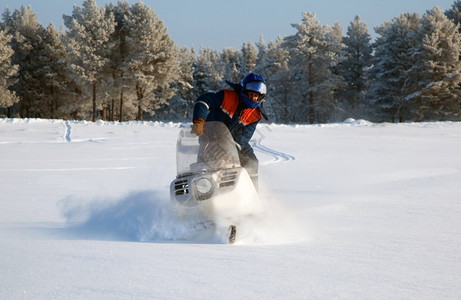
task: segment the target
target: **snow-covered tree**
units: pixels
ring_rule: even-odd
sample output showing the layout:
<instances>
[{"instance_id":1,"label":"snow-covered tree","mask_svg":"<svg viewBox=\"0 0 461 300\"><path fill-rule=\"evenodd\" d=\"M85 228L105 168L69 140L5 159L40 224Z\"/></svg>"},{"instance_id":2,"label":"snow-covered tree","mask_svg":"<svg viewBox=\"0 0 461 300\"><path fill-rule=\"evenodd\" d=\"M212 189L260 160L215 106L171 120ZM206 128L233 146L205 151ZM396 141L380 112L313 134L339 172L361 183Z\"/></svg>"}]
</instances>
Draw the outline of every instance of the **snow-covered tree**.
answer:
<instances>
[{"instance_id":1,"label":"snow-covered tree","mask_svg":"<svg viewBox=\"0 0 461 300\"><path fill-rule=\"evenodd\" d=\"M456 24L460 24L461 22L461 0L455 0L451 8L445 11L445 15Z\"/></svg>"},{"instance_id":2,"label":"snow-covered tree","mask_svg":"<svg viewBox=\"0 0 461 300\"><path fill-rule=\"evenodd\" d=\"M230 81L234 82L238 82L242 79L241 74L243 61L242 52L233 48L224 48L221 53L221 59L223 66L223 78Z\"/></svg>"},{"instance_id":3,"label":"snow-covered tree","mask_svg":"<svg viewBox=\"0 0 461 300\"><path fill-rule=\"evenodd\" d=\"M15 10L11 16L4 15L5 23L5 27L12 36L11 46L14 52L12 59L13 64L19 65L18 79L13 88L20 100L18 103L18 112L21 117L45 117L43 113L39 108L43 97L43 90L44 80L37 71L45 66L46 62L43 61L40 56L44 47L43 40L46 32L42 25L37 20L37 15L33 12L31 7L21 6L20 10Z\"/></svg>"},{"instance_id":4,"label":"snow-covered tree","mask_svg":"<svg viewBox=\"0 0 461 300\"><path fill-rule=\"evenodd\" d=\"M392 20L375 29L376 33L381 36L376 39L374 46L374 52L373 65L370 70L369 75L371 80L367 95L367 99L371 115L369 117L377 121L390 121L399 120L397 113L405 97L401 92L407 80L407 71L412 67L415 62L414 50L418 42L416 33L420 25L420 19L418 14L414 13L406 13Z\"/></svg>"},{"instance_id":5,"label":"snow-covered tree","mask_svg":"<svg viewBox=\"0 0 461 300\"><path fill-rule=\"evenodd\" d=\"M34 71L41 80L42 98L39 105L36 109L40 110L43 117L51 118L66 117L70 111L66 110L72 106L67 100L71 98L71 89L72 83L69 72L67 55L65 46L62 41L61 35L56 30L51 22L43 36L42 46L37 54L41 67Z\"/></svg>"},{"instance_id":6,"label":"snow-covered tree","mask_svg":"<svg viewBox=\"0 0 461 300\"><path fill-rule=\"evenodd\" d=\"M291 58L289 64L291 75L293 79L290 93L293 100L290 106L293 122L326 122L330 120L335 108L334 103L334 95L340 83L340 79L338 75L333 72L333 68L338 64L341 58L340 52L343 47L338 32L339 26L332 27L320 25L314 13L303 13L302 23L292 25L297 31L296 35L285 37L285 47L289 50Z\"/></svg>"},{"instance_id":7,"label":"snow-covered tree","mask_svg":"<svg viewBox=\"0 0 461 300\"><path fill-rule=\"evenodd\" d=\"M109 19L112 15L116 23L115 29L108 42L111 49L110 53L109 70L110 75L104 78L101 84L104 91L104 100L102 101L103 109L102 116L103 120L109 119L112 121L116 120L116 115L121 121L125 113L126 103L126 99L131 91L129 84L128 72L124 69L124 63L128 56L128 45L126 40L128 33L125 24L125 18L130 10L130 6L128 2L119 1L117 6L112 3L106 5L106 15ZM130 105L133 111L136 109Z\"/></svg>"},{"instance_id":8,"label":"snow-covered tree","mask_svg":"<svg viewBox=\"0 0 461 300\"><path fill-rule=\"evenodd\" d=\"M174 119L190 120L192 116L191 115L195 101L195 98L193 88L193 66L196 61L196 55L193 49L185 48L181 48L179 54L179 76L174 84L179 94L171 100L168 106L171 112L175 112L179 115Z\"/></svg>"},{"instance_id":9,"label":"snow-covered tree","mask_svg":"<svg viewBox=\"0 0 461 300\"><path fill-rule=\"evenodd\" d=\"M10 45L11 37L6 31L0 29L0 111L6 108L6 116L11 118L10 110L11 106L19 101L19 98L16 97L14 92L9 89L15 83L16 79L15 77L19 66L12 64L12 57L14 53Z\"/></svg>"},{"instance_id":10,"label":"snow-covered tree","mask_svg":"<svg viewBox=\"0 0 461 300\"><path fill-rule=\"evenodd\" d=\"M285 123L291 121L289 110L289 104L291 97L290 89L291 89L289 69L288 65L289 57L287 49L283 47L284 40L280 35L276 41L270 41L267 46L265 44L261 39L258 45L258 57L257 64L255 68L255 72L264 76L268 84L268 93L264 103L264 106L271 122L281 122Z\"/></svg>"},{"instance_id":11,"label":"snow-covered tree","mask_svg":"<svg viewBox=\"0 0 461 300\"><path fill-rule=\"evenodd\" d=\"M458 30L461 35L461 0L456 0L453 4L451 8L445 11L445 14L448 18L449 19L453 21L455 25L458 25Z\"/></svg>"},{"instance_id":12,"label":"snow-covered tree","mask_svg":"<svg viewBox=\"0 0 461 300\"><path fill-rule=\"evenodd\" d=\"M256 45L257 49L257 55L256 64L253 70L254 73L263 75L265 78L267 75L263 73L265 73L265 67L268 63L268 57L267 52L268 50L267 45L263 38L263 36L260 36L260 40L259 41Z\"/></svg>"},{"instance_id":13,"label":"snow-covered tree","mask_svg":"<svg viewBox=\"0 0 461 300\"><path fill-rule=\"evenodd\" d=\"M351 116L349 112L344 111L343 106L340 100L342 96L342 92L345 88L344 78L340 74L339 67L344 58L344 48L345 46L343 42L343 29L337 21L333 26L330 27L329 33L327 36L328 40L327 51L329 55L329 68L330 74L327 79L327 81L322 85L325 87L332 88L331 97L325 97L323 103L321 101L321 107L323 107L323 114L324 116L322 122L333 122L342 121Z\"/></svg>"},{"instance_id":14,"label":"snow-covered tree","mask_svg":"<svg viewBox=\"0 0 461 300\"><path fill-rule=\"evenodd\" d=\"M109 73L110 51L112 50L110 46L109 40L115 29L115 20L112 14L106 15L105 8L99 8L94 0L85 0L81 7L75 5L71 16L63 15L65 25L68 29L66 36L66 43L68 50L71 67L76 76L77 81L84 87L82 88L91 87L92 101L92 120L96 121L98 105L100 109L102 104L97 102L97 87L103 79L107 77Z\"/></svg>"},{"instance_id":15,"label":"snow-covered tree","mask_svg":"<svg viewBox=\"0 0 461 300\"><path fill-rule=\"evenodd\" d=\"M414 48L414 62L407 74L407 80L403 89L405 100L402 104L401 116L406 110L405 118L413 121L434 120L461 120L461 105L459 85L461 81L460 69L461 65L459 60L460 52L460 36L458 32L458 26L448 19L439 7L435 7L431 10L426 12L421 19L421 25L417 32L417 40L421 41Z\"/></svg>"},{"instance_id":16,"label":"snow-covered tree","mask_svg":"<svg viewBox=\"0 0 461 300\"><path fill-rule=\"evenodd\" d=\"M224 64L222 61L220 53L218 51L207 48L200 48L199 54L196 62L194 66L194 71L193 75L194 79L194 88L196 92L196 96L208 92L212 91L216 91L226 86L223 85Z\"/></svg>"},{"instance_id":17,"label":"snow-covered tree","mask_svg":"<svg viewBox=\"0 0 461 300\"><path fill-rule=\"evenodd\" d=\"M359 16L356 16L348 28L346 36L342 39L345 46L344 51L344 58L339 67L339 71L345 82L345 90L343 94L343 97L350 106L350 110L354 117L358 117L360 113L359 105L364 102L364 96L367 88L368 80L367 72L371 65L372 53L372 49L370 44L371 38L366 25L361 20Z\"/></svg>"},{"instance_id":18,"label":"snow-covered tree","mask_svg":"<svg viewBox=\"0 0 461 300\"><path fill-rule=\"evenodd\" d=\"M242 79L248 74L253 71L256 65L256 63L258 55L258 51L256 47L252 42L248 42L247 44L243 43L242 50L241 49L242 57L242 61L241 68L239 71L239 75L240 79Z\"/></svg>"},{"instance_id":19,"label":"snow-covered tree","mask_svg":"<svg viewBox=\"0 0 461 300\"><path fill-rule=\"evenodd\" d=\"M156 120L167 120L181 122L190 122L192 116L191 116L196 97L193 86L194 82L193 75L193 67L197 59L194 49L184 47L179 50L179 75L177 80L172 83L172 85L177 91L177 93L171 100L155 113L154 118Z\"/></svg>"},{"instance_id":20,"label":"snow-covered tree","mask_svg":"<svg viewBox=\"0 0 461 300\"><path fill-rule=\"evenodd\" d=\"M174 95L175 91L170 84L179 78L178 48L168 35L167 30L163 23L157 16L153 10L141 2L138 2L130 8L129 12L125 18L125 23L124 28L127 32L126 43L127 41L128 55L124 64L124 69L126 69L132 81L132 87L136 94L137 119L142 120L143 111L153 110L154 111L162 106L169 99Z\"/></svg>"}]
</instances>

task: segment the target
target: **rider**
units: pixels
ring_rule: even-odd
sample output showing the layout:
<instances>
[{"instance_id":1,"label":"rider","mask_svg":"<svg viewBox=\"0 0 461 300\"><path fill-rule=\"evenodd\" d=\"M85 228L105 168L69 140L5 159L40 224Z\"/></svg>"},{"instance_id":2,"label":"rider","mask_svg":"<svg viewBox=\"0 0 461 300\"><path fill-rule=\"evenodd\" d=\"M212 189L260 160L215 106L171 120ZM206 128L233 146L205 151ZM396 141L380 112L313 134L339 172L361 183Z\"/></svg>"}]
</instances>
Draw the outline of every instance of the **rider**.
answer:
<instances>
[{"instance_id":1,"label":"rider","mask_svg":"<svg viewBox=\"0 0 461 300\"><path fill-rule=\"evenodd\" d=\"M241 165L246 168L251 178L256 189L258 188L258 169L259 163L249 142L253 135L257 125L263 116L267 120L262 104L267 93L267 89L266 82L263 76L254 73L250 73L242 80L241 84L237 84L225 81L232 89L227 89L221 90L215 93L211 92L199 96L195 102L193 114L193 123L191 132L200 135L203 133L203 126L206 121L219 121L223 123L228 127L237 146Z\"/></svg>"}]
</instances>

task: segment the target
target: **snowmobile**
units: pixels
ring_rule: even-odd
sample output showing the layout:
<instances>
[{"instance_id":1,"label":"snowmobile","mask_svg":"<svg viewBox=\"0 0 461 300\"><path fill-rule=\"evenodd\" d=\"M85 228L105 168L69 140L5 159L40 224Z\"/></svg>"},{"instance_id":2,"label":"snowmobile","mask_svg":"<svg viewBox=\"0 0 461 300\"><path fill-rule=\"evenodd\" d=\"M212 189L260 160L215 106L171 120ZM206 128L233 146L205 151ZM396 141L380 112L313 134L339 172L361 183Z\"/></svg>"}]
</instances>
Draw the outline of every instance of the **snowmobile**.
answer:
<instances>
[{"instance_id":1,"label":"snowmobile","mask_svg":"<svg viewBox=\"0 0 461 300\"><path fill-rule=\"evenodd\" d=\"M238 226L245 216L254 215L262 211L263 207L256 190L245 168L241 166L236 145L227 127L222 122L205 122L203 134L199 136L190 133L190 128L182 128L179 133L177 144L177 177L171 182L170 189L171 198L182 215L199 215L198 223L205 227L211 227L225 242L234 243L236 239Z\"/></svg>"}]
</instances>

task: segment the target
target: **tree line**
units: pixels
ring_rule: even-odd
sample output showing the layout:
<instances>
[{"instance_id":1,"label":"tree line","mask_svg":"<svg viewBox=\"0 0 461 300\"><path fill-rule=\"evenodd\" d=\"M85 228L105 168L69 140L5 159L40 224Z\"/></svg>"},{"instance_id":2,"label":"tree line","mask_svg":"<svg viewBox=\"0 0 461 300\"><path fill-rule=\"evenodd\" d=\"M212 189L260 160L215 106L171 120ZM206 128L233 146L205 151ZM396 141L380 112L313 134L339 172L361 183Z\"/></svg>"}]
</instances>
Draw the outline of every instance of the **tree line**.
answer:
<instances>
[{"instance_id":1,"label":"tree line","mask_svg":"<svg viewBox=\"0 0 461 300\"><path fill-rule=\"evenodd\" d=\"M416 13L405 13L374 29L377 35L373 42L367 27L357 15L348 27L345 36L341 25L320 25L315 13L304 12L300 23L292 24L297 33L266 43L262 36L258 43L243 43L241 49L227 48L220 51L201 47L197 53L193 48L179 48L170 37L166 28L153 9L140 2L132 5L123 1L98 7L94 0L84 0L81 6L75 6L71 16L63 16L65 30L58 31L51 22L46 28L37 21L37 16L30 7L23 7L12 12L5 8L0 25L0 117L41 118L124 121L133 120L189 121L195 99L202 93L226 88L225 80L238 82L249 72L261 73L267 80L269 89L265 107L272 123L324 123L342 121L349 117L366 119L377 122L428 121L461 120L460 58L461 40L459 24L461 20L461 0L455 1L451 8L444 12L438 7L428 10L421 16Z\"/></svg>"}]
</instances>

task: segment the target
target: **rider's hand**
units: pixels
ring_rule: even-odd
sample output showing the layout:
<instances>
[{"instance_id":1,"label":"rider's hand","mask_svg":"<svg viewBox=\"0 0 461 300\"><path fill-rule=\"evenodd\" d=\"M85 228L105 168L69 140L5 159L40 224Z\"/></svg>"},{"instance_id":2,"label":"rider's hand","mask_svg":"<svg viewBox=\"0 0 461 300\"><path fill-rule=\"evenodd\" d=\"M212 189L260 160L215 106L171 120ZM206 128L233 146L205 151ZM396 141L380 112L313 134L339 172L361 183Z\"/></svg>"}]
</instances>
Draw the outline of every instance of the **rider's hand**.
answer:
<instances>
[{"instance_id":1,"label":"rider's hand","mask_svg":"<svg viewBox=\"0 0 461 300\"><path fill-rule=\"evenodd\" d=\"M191 133L195 134L199 136L203 134L203 130L205 121L203 118L196 118L198 119L193 119L193 124L191 127Z\"/></svg>"}]
</instances>

